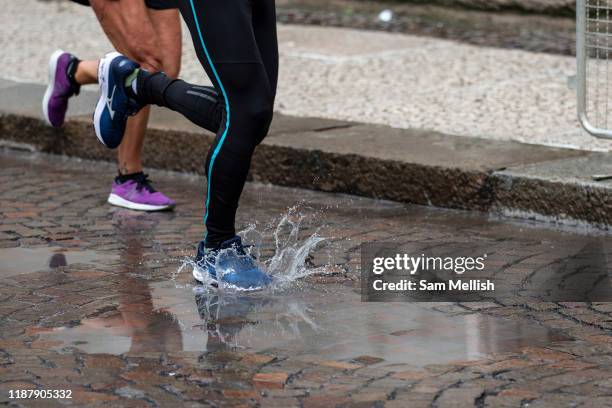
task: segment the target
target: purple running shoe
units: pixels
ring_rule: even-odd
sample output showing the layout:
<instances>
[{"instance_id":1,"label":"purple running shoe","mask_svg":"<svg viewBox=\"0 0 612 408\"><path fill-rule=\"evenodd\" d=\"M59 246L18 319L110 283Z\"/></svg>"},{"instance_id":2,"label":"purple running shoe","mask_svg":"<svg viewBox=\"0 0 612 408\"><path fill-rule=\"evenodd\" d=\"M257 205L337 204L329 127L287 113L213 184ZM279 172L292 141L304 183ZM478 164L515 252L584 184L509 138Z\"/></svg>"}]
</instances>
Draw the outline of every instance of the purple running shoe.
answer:
<instances>
[{"instance_id":1,"label":"purple running shoe","mask_svg":"<svg viewBox=\"0 0 612 408\"><path fill-rule=\"evenodd\" d=\"M108 203L121 207L139 211L160 211L173 209L176 203L162 193L157 191L153 188L147 174L140 172L127 177L118 175L113 184L111 193L108 199Z\"/></svg>"},{"instance_id":2,"label":"purple running shoe","mask_svg":"<svg viewBox=\"0 0 612 408\"><path fill-rule=\"evenodd\" d=\"M64 123L65 117L68 107L68 98L79 93L80 86L71 82L67 72L70 64L79 60L74 55L57 49L51 56L49 60L48 71L48 86L44 95L42 103L42 108L44 117L47 123L54 127L61 127Z\"/></svg>"}]
</instances>

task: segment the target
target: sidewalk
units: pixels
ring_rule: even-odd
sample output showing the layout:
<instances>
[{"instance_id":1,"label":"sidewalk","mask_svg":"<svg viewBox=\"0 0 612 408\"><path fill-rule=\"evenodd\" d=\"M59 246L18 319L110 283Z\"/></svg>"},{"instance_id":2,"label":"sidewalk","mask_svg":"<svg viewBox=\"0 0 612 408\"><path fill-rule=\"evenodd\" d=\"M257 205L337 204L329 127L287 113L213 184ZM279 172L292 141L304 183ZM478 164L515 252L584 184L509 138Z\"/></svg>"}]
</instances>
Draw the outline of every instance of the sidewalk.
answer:
<instances>
[{"instance_id":1,"label":"sidewalk","mask_svg":"<svg viewBox=\"0 0 612 408\"><path fill-rule=\"evenodd\" d=\"M575 74L575 60L571 57L473 46L446 40L378 32L291 25L279 25L280 58L280 80L276 110L289 115L327 118L381 124L399 128L432 130L448 134L499 140L518 140L526 143L577 148L585 150L611 150L611 142L595 140L580 130L576 119L575 94L567 85L567 77ZM42 2L35 0L6 2L0 21L0 45L3 50L3 68L0 77L39 83L46 81L47 56L58 47L77 53L81 58L98 58L111 48L100 29L91 10L68 2ZM205 82L204 75L195 58L189 36L185 35L182 77L192 82Z\"/></svg>"}]
</instances>

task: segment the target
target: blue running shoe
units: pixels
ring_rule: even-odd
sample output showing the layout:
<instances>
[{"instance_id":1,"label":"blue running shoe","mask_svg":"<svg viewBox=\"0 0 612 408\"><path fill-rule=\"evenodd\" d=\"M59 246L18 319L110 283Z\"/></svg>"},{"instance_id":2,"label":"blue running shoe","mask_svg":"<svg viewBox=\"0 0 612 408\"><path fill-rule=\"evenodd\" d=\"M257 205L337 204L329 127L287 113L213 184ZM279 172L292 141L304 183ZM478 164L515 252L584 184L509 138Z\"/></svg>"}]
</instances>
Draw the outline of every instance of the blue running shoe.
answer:
<instances>
[{"instance_id":1,"label":"blue running shoe","mask_svg":"<svg viewBox=\"0 0 612 408\"><path fill-rule=\"evenodd\" d=\"M196 259L196 266L193 270L193 276L199 282L207 282L206 275L215 282L220 281L239 290L258 290L272 283L272 278L261 270L254 261L253 257L246 253L240 237L237 236L223 243L216 249L209 249L205 248L204 241L200 242Z\"/></svg>"},{"instance_id":2,"label":"blue running shoe","mask_svg":"<svg viewBox=\"0 0 612 408\"><path fill-rule=\"evenodd\" d=\"M127 77L137 69L139 65L117 52L108 54L100 60L98 71L98 79L101 92L94 114L94 126L97 138L107 147L113 149L119 146L123 138L128 117L137 113L142 106L127 95L125 83Z\"/></svg>"}]
</instances>

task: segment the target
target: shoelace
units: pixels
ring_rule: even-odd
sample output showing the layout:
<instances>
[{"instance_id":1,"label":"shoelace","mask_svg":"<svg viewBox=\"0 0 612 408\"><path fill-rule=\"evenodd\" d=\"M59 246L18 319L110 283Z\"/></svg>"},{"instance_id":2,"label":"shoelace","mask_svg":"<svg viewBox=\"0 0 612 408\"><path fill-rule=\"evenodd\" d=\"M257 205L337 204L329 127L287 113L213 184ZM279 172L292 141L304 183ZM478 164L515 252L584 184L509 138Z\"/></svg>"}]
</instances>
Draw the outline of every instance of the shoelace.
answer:
<instances>
[{"instance_id":1,"label":"shoelace","mask_svg":"<svg viewBox=\"0 0 612 408\"><path fill-rule=\"evenodd\" d=\"M154 187L152 186L151 182L153 181L148 178L148 174L140 174L134 178L134 180L137 184L137 190L141 191L141 190L145 189L149 192L151 193L155 193L156 191Z\"/></svg>"}]
</instances>

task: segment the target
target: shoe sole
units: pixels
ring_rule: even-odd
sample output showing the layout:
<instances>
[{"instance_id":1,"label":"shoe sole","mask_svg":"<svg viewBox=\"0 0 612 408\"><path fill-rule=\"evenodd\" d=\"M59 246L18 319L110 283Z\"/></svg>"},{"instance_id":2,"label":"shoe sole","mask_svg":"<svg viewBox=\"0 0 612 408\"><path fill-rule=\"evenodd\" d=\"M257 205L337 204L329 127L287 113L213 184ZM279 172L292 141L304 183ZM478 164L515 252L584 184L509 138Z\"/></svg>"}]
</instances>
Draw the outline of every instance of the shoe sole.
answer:
<instances>
[{"instance_id":1,"label":"shoe sole","mask_svg":"<svg viewBox=\"0 0 612 408\"><path fill-rule=\"evenodd\" d=\"M150 212L163 211L167 211L173 209L175 205L164 205L164 206L144 204L135 203L127 200L123 198L118 195L111 193L108 198L107 202L112 205L133 210Z\"/></svg>"},{"instance_id":2,"label":"shoe sole","mask_svg":"<svg viewBox=\"0 0 612 408\"><path fill-rule=\"evenodd\" d=\"M100 61L98 69L98 80L100 84L100 96L96 105L93 118L95 132L98 139L102 144L106 145L101 135L100 122L103 112L106 107L106 103L108 96L108 91L109 74L112 60L121 54L117 52L113 52L108 54ZM103 84L101 78L105 79ZM101 72L103 68L104 72Z\"/></svg>"},{"instance_id":3,"label":"shoe sole","mask_svg":"<svg viewBox=\"0 0 612 408\"><path fill-rule=\"evenodd\" d=\"M56 69L57 71L57 64L59 57L65 52L59 48L50 56L48 64L48 85L46 89L45 93L43 97L42 106L43 115L46 123L53 127L60 127L63 125L64 121L58 126L54 126L51 121L49 117L48 107L49 101L54 92Z\"/></svg>"}]
</instances>

